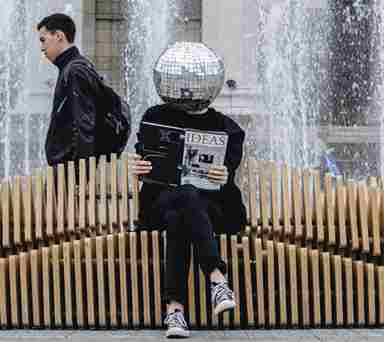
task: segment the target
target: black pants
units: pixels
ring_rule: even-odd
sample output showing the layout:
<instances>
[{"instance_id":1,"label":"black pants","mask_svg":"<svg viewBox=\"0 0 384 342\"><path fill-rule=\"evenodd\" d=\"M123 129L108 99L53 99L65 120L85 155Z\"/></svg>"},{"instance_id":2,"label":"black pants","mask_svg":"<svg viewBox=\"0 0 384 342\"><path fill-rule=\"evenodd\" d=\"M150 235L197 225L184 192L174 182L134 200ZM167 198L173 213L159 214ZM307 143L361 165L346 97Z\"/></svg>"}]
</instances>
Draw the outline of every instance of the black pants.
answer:
<instances>
[{"instance_id":1,"label":"black pants","mask_svg":"<svg viewBox=\"0 0 384 342\"><path fill-rule=\"evenodd\" d=\"M166 258L165 295L168 304L172 300L185 304L186 299L188 276L191 254L191 244L194 244L195 257L203 272L207 276L217 268L224 274L226 273L226 265L219 255L218 244L214 236L214 225L210 203L197 188L187 185L171 190L164 190L155 202L153 207L152 226L164 227L167 233Z\"/></svg>"}]
</instances>

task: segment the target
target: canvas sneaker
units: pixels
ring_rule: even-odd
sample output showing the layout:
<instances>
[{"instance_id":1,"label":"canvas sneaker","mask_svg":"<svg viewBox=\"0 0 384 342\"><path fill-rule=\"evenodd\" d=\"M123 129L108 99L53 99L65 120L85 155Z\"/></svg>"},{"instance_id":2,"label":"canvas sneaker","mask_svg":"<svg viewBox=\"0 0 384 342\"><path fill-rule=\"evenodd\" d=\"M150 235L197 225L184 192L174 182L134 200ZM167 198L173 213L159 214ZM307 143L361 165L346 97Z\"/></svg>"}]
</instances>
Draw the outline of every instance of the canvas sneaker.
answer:
<instances>
[{"instance_id":1,"label":"canvas sneaker","mask_svg":"<svg viewBox=\"0 0 384 342\"><path fill-rule=\"evenodd\" d=\"M211 282L211 296L212 302L214 309L214 313L217 315L221 313L235 308L236 304L234 298L234 294L232 290L228 287L228 283L226 281L218 283Z\"/></svg>"},{"instance_id":2,"label":"canvas sneaker","mask_svg":"<svg viewBox=\"0 0 384 342\"><path fill-rule=\"evenodd\" d=\"M167 325L166 337L169 338L186 338L190 336L190 332L189 331L188 326L184 318L183 312L177 309L173 312L168 314L167 315L164 321L165 325Z\"/></svg>"}]
</instances>

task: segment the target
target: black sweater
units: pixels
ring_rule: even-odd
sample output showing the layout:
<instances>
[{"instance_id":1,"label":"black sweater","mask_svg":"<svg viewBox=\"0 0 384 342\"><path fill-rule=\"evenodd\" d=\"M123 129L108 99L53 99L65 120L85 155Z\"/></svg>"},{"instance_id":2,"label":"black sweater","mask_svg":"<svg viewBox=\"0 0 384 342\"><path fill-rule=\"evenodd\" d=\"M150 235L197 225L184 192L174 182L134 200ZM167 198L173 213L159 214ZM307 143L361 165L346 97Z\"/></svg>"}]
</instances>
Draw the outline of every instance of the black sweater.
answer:
<instances>
[{"instance_id":1,"label":"black sweater","mask_svg":"<svg viewBox=\"0 0 384 342\"><path fill-rule=\"evenodd\" d=\"M229 175L227 184L221 187L220 191L201 191L219 210L222 213L224 226L219 229L219 231L231 233L239 231L246 224L246 213L241 194L239 189L234 181L235 176L235 172L241 162L243 153L243 145L245 134L238 124L228 117L210 107L206 113L193 115L187 113L171 105L165 104L149 108L143 116L142 121L150 122L177 127L213 131L225 131L228 135L228 141L227 150L224 163L228 169ZM140 216L145 221L145 216L150 215L151 205L157 198L164 187L160 185L145 183L142 188L140 194Z\"/></svg>"}]
</instances>

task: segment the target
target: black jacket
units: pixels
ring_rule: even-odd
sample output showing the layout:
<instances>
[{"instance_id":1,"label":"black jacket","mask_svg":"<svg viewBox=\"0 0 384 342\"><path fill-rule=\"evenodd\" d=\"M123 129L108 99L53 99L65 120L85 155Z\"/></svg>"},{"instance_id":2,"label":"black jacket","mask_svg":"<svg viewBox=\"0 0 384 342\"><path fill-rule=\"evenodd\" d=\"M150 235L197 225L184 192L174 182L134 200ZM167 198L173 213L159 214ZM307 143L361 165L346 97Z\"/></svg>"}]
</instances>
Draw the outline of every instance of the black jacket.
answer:
<instances>
[{"instance_id":1,"label":"black jacket","mask_svg":"<svg viewBox=\"0 0 384 342\"><path fill-rule=\"evenodd\" d=\"M235 183L235 173L242 159L245 134L238 124L228 117L212 108L208 109L207 114L191 115L170 105L160 105L149 108L141 120L165 125L204 130L215 131L225 131L229 136L226 155L224 163L228 169L229 175L227 184L221 187L221 191L206 191L202 190L203 195L211 202L218 217L220 222L220 227L219 231L225 233L237 233L246 223L246 210L242 200L241 192ZM141 219L144 224L152 224L145 219L151 216L151 210L157 199L165 186L154 184L144 183L140 193L140 215ZM140 144L140 140L136 147L139 148Z\"/></svg>"},{"instance_id":2,"label":"black jacket","mask_svg":"<svg viewBox=\"0 0 384 342\"><path fill-rule=\"evenodd\" d=\"M58 56L54 62L59 69L59 73L55 89L52 114L45 145L46 157L49 165L54 165L95 155L95 139L96 117L97 99L100 92L100 83L97 73L87 72L87 69L78 67L75 63L66 68L69 63L77 59L87 59L79 54L79 50L75 47L71 47Z\"/></svg>"}]
</instances>

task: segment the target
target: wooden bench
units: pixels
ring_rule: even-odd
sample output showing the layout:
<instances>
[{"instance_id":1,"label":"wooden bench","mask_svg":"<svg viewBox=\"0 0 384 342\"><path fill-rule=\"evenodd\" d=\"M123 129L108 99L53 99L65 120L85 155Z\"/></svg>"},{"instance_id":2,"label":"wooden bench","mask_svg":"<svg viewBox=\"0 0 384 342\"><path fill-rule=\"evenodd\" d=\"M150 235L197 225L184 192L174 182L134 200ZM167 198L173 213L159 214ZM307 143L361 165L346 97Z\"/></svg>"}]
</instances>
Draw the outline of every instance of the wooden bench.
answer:
<instances>
[{"instance_id":1,"label":"wooden bench","mask_svg":"<svg viewBox=\"0 0 384 342\"><path fill-rule=\"evenodd\" d=\"M89 161L90 182L86 183L85 160L80 162L80 182L77 190L73 163L69 163L66 178L64 166L59 166L56 183L52 167L28 177L18 177L1 183L0 290L0 325L5 328L110 328L161 327L165 305L162 298L164 279L166 237L164 233L131 231L138 216L138 179L129 175L129 160L112 156L110 164L103 157L96 169L95 159ZM384 208L383 191L371 180L370 185L336 179L327 174L322 180L316 171L292 169L274 164L248 159L246 163L249 206L249 225L245 231L235 236L217 236L220 252L229 267L229 280L233 287L239 304L234 312L216 318L212 313L209 287L198 266L192 261L188 285L187 319L192 327L201 328L291 327L376 326L384 323L384 267L382 253L382 229Z\"/></svg>"}]
</instances>

